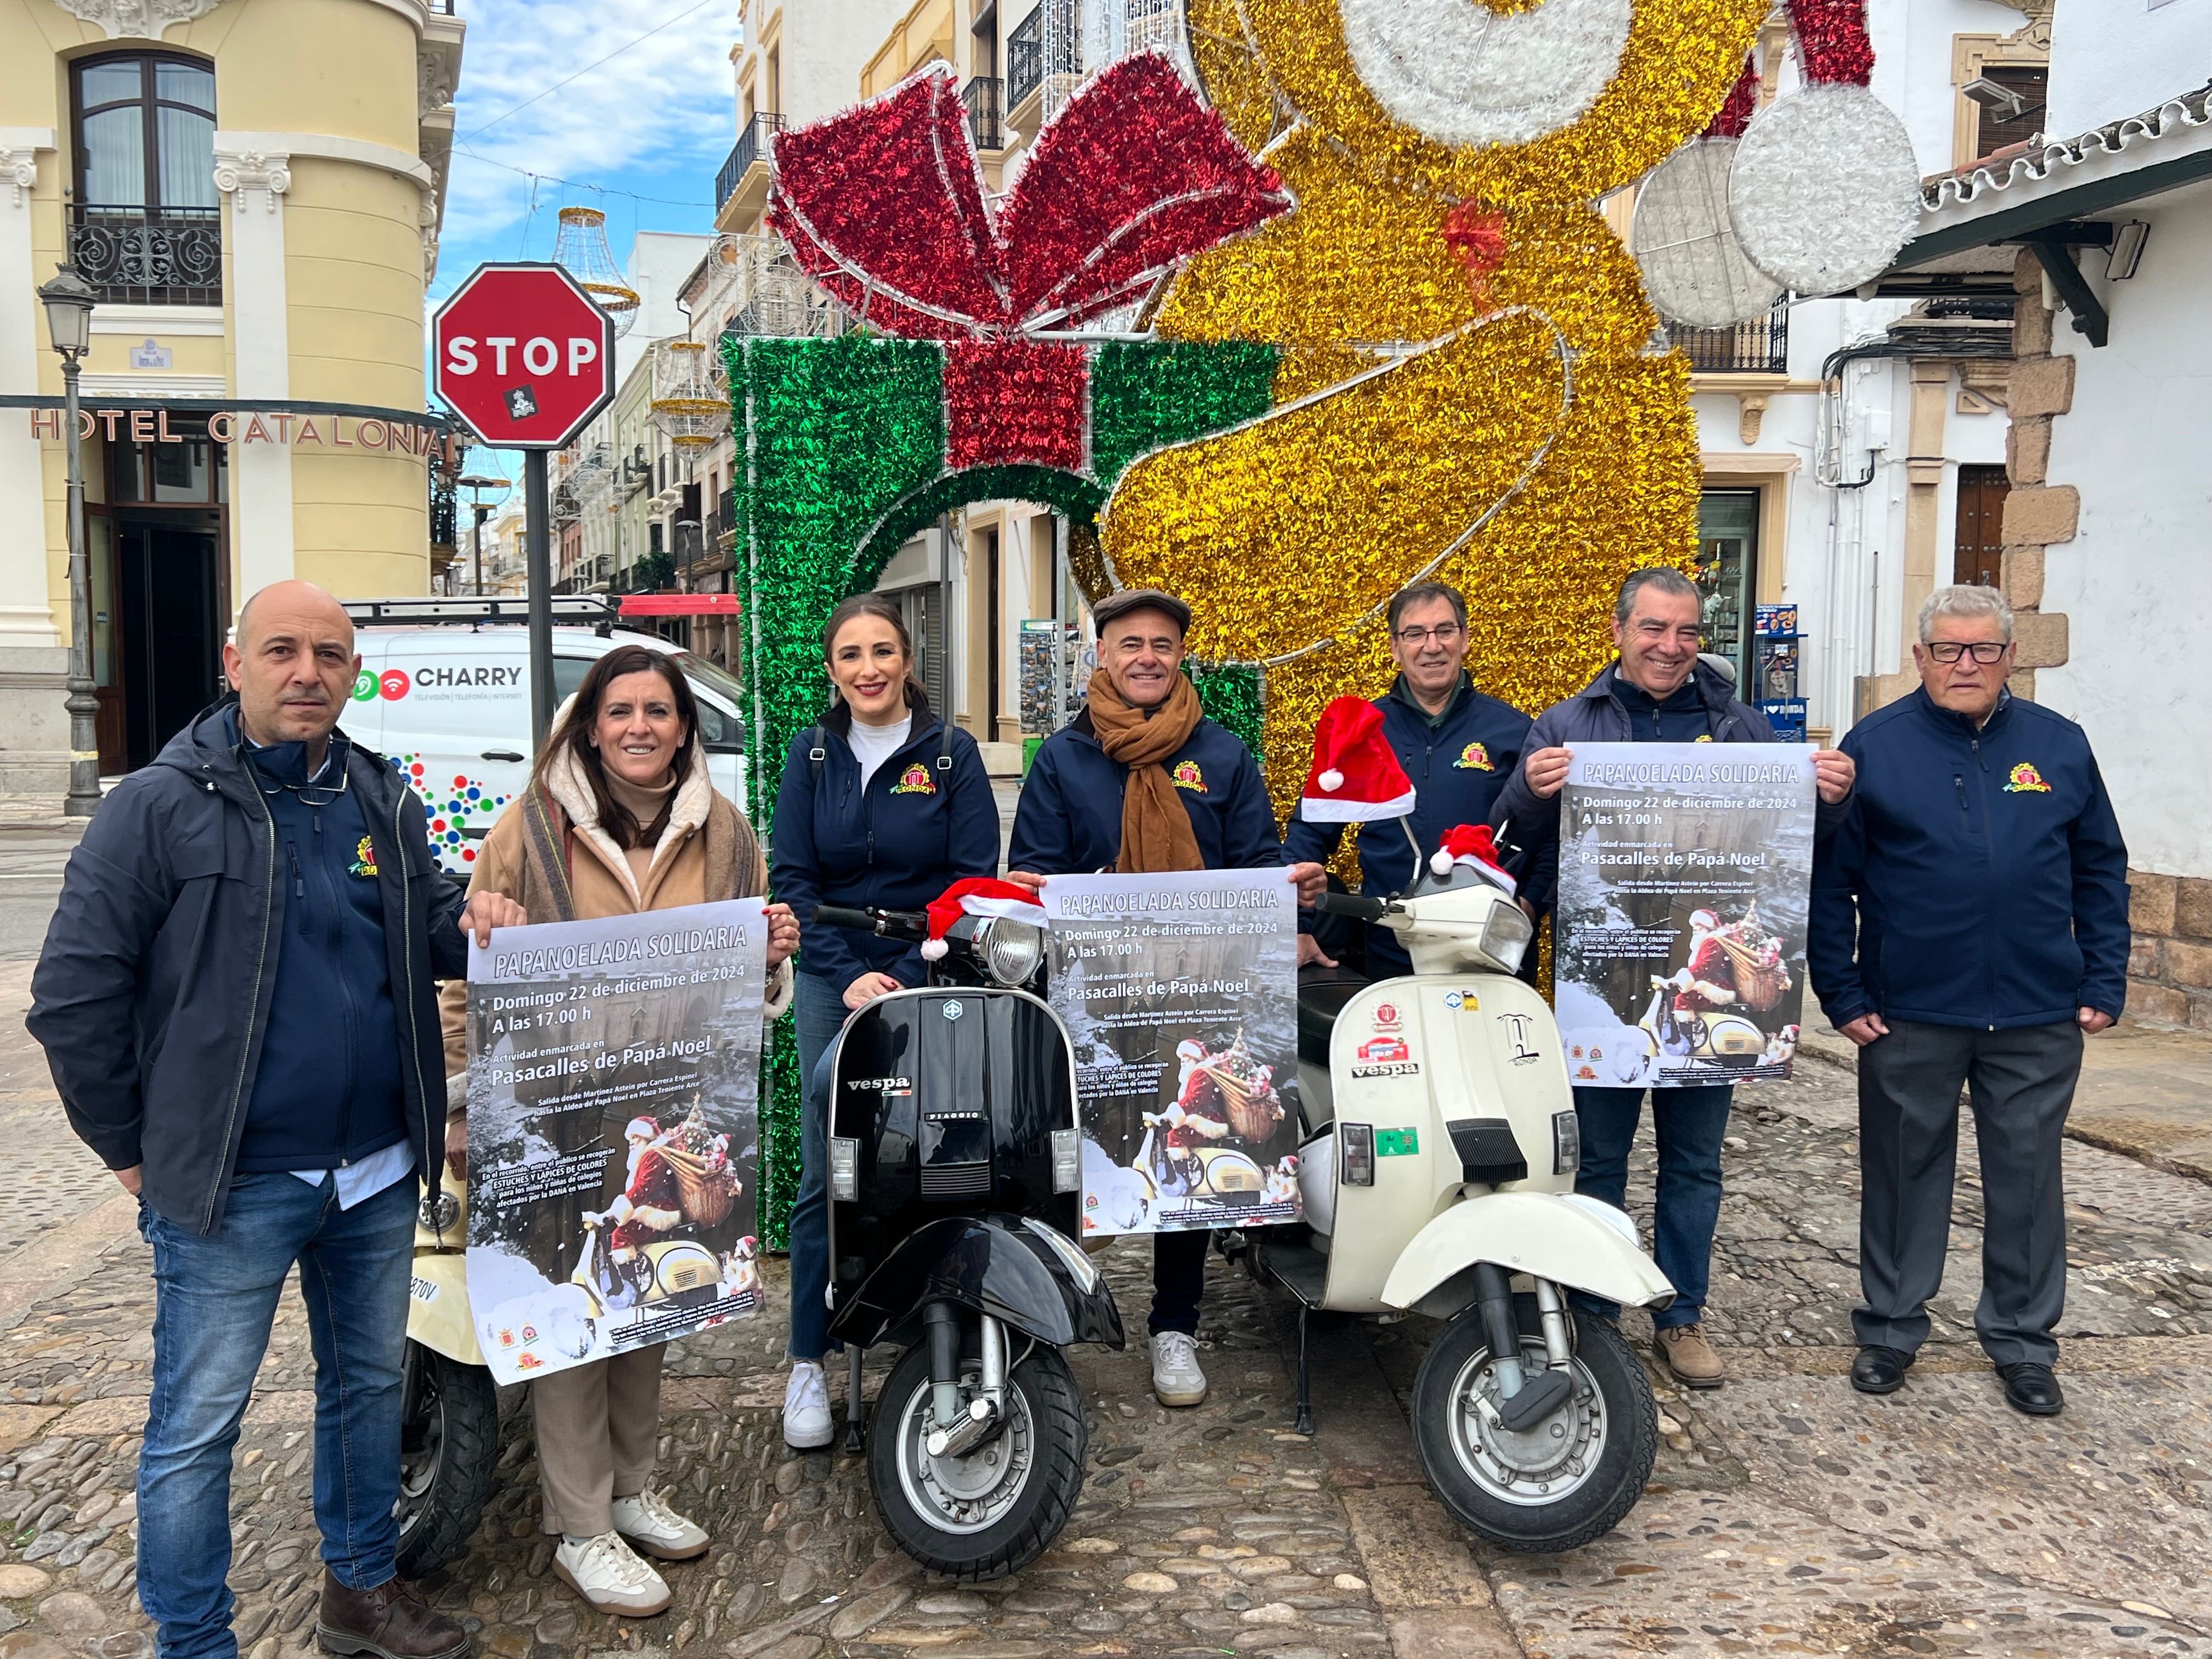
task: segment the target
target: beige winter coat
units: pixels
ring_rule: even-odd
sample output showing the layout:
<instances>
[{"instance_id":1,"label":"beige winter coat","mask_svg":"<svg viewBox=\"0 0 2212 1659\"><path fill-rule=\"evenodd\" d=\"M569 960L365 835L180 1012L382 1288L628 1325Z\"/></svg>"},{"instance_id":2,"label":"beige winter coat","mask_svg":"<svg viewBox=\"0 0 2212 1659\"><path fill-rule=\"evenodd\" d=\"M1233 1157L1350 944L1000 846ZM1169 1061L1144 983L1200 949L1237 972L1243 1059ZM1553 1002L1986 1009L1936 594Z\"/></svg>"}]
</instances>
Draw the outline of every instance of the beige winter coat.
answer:
<instances>
[{"instance_id":1,"label":"beige winter coat","mask_svg":"<svg viewBox=\"0 0 2212 1659\"><path fill-rule=\"evenodd\" d=\"M612 836L599 826L594 797L574 758L564 750L548 769L542 787L535 783L499 817L478 850L468 891L501 891L523 905L531 922L597 919L763 894L767 884L767 862L753 830L736 805L711 787L703 750L694 734L689 774L677 793L667 824L641 882ZM466 1071L465 981L448 981L441 990L441 1012L448 1076ZM773 1019L789 1004L792 969L787 961L769 978L766 1012Z\"/></svg>"}]
</instances>

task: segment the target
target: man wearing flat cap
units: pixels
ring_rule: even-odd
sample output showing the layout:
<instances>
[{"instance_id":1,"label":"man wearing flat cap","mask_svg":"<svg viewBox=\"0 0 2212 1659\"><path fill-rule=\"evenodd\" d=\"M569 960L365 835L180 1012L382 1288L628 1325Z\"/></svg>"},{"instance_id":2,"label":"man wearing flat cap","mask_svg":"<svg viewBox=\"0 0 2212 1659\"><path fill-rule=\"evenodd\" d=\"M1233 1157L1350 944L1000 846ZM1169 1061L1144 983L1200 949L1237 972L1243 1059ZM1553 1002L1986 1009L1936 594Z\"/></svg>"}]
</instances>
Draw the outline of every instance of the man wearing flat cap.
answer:
<instances>
[{"instance_id":1,"label":"man wearing flat cap","mask_svg":"<svg viewBox=\"0 0 2212 1659\"><path fill-rule=\"evenodd\" d=\"M1123 590L1095 606L1100 665L1091 679L1085 712L1041 744L1022 789L1008 854L1009 879L1036 886L1046 875L1104 872L1136 873L1273 866L1285 861L1272 805L1254 755L1237 737L1204 716L1194 685L1181 671L1191 608L1178 598L1156 590ZM1205 1400L1208 1384L1198 1360L1196 1335L1209 1233L1190 1230L1157 1235L1151 1327L1155 1395L1167 1407L1196 1406ZM1326 883L1320 864L1293 866L1301 903L1311 904Z\"/></svg>"}]
</instances>

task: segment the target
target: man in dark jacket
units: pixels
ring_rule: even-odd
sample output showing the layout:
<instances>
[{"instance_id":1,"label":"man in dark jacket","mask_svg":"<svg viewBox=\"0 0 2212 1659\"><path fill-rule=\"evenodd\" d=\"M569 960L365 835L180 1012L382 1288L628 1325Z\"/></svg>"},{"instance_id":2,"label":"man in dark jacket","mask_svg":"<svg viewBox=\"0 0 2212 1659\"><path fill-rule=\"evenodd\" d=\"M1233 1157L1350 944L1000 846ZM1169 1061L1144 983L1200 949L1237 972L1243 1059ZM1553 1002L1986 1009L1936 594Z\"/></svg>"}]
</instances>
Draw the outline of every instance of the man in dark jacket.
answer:
<instances>
[{"instance_id":1,"label":"man in dark jacket","mask_svg":"<svg viewBox=\"0 0 2212 1659\"><path fill-rule=\"evenodd\" d=\"M1383 734L1416 791L1413 814L1395 823L1378 823L1359 835L1358 847L1364 890L1382 896L1407 890L1416 874L1415 846L1433 854L1444 833L1458 824L1485 824L1499 792L1517 767L1532 722L1520 709L1475 690L1463 665L1469 641L1465 600L1454 587L1427 581L1402 589L1391 599L1387 626L1399 674L1386 695L1374 701L1383 717ZM1361 970L1371 980L1412 973L1411 959L1392 928L1355 923L1353 937L1364 944ZM1325 862L1335 854L1346 825L1307 822L1299 808L1285 828L1284 851L1292 860ZM1299 965L1339 966L1314 938L1315 913L1306 910L1300 917ZM1547 876L1530 884L1549 886Z\"/></svg>"},{"instance_id":2,"label":"man in dark jacket","mask_svg":"<svg viewBox=\"0 0 2212 1659\"><path fill-rule=\"evenodd\" d=\"M1267 791L1253 755L1235 735L1201 715L1194 687L1181 671L1190 608L1171 594L1126 589L1096 607L1100 666L1091 679L1085 711L1040 745L1021 792L1009 848L1009 879L1036 887L1051 874L1252 868L1281 864L1283 856ZM1171 1407L1202 1404L1209 1387L1197 1358L1195 1337L1209 1233L1196 1229L1156 1235L1153 1303L1150 1320L1156 1397ZM1319 896L1326 879L1319 864L1299 864L1291 870L1304 904Z\"/></svg>"},{"instance_id":3,"label":"man in dark jacket","mask_svg":"<svg viewBox=\"0 0 2212 1659\"><path fill-rule=\"evenodd\" d=\"M2086 736L2076 724L2005 690L2014 656L2011 610L1992 587L1938 589L1921 608L1915 656L1922 688L1856 724L1843 745L1858 762L1858 786L1841 828L1816 854L1808 967L1825 1013L1859 1048L1862 1305L1855 1310L1854 1388L1881 1395L1898 1389L1930 1327L1924 1305L1941 1286L1952 1206L1960 1089L1972 1091L1986 1212L1976 1331L2014 1408L2039 1417L2063 1410L2052 1329L2063 1310L2065 1259L2061 1141L2087 1034L2110 1027L2124 1007L2130 937L2126 848Z\"/></svg>"},{"instance_id":4,"label":"man in dark jacket","mask_svg":"<svg viewBox=\"0 0 2212 1659\"><path fill-rule=\"evenodd\" d=\"M520 907L489 893L465 906L430 860L422 805L390 767L334 730L360 665L346 612L318 587L288 580L251 599L222 656L237 701L207 710L107 798L72 857L33 983L28 1029L44 1048L72 1127L140 1201L140 1229L155 1252L154 1385L137 1485L138 1591L166 1659L231 1659L229 1460L287 1274L297 1261L318 1366L313 1500L325 1562L318 1633L327 1650L397 1659L453 1659L471 1646L463 1626L413 1598L396 1578L402 1368L418 1170L435 1170L445 1144L443 1066L434 980L465 972L464 931L521 923Z\"/></svg>"},{"instance_id":5,"label":"man in dark jacket","mask_svg":"<svg viewBox=\"0 0 2212 1659\"><path fill-rule=\"evenodd\" d=\"M1560 800L1576 744L1597 742L1770 743L1775 740L1766 716L1735 698L1730 680L1698 659L1702 614L1697 587L1674 568L1661 568L1632 572L1617 599L1613 634L1620 655L1581 693L1545 711L1533 726L1523 764L1500 795L1490 817L1502 841L1528 849L1529 868L1556 869ZM1656 1351L1677 1381L1692 1389L1717 1387L1724 1367L1702 1331L1711 1245L1722 1197L1721 1150L1733 1095L1731 1085L1663 1087L1650 1091L1658 1161L1653 1232L1655 1259L1677 1290L1674 1302L1653 1316ZM1582 1140L1577 1190L1626 1208L1627 1159L1642 1111L1643 1089L1577 1087L1574 1091ZM1852 762L1835 750L1814 754L1821 813L1832 818L1851 787ZM1577 1297L1594 1310L1617 1319L1617 1305Z\"/></svg>"}]
</instances>

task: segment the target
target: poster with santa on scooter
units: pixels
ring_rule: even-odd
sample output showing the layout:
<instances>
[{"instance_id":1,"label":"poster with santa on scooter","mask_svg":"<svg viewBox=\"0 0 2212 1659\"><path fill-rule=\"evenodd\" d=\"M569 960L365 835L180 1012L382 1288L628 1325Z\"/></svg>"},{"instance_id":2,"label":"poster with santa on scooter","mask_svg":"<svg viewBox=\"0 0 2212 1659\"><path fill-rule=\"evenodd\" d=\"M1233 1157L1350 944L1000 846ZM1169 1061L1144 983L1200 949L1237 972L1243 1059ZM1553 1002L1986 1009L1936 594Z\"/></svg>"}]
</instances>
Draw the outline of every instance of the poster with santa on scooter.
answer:
<instances>
[{"instance_id":1,"label":"poster with santa on scooter","mask_svg":"<svg viewBox=\"0 0 2212 1659\"><path fill-rule=\"evenodd\" d=\"M1052 876L1041 895L1050 929L1049 997L1073 1040L1082 1135L1083 1230L1086 1237L1280 1224L1300 1218L1297 1169L1296 894L1285 870L1268 868L1123 876Z\"/></svg>"},{"instance_id":2,"label":"poster with santa on scooter","mask_svg":"<svg viewBox=\"0 0 2212 1659\"><path fill-rule=\"evenodd\" d=\"M1816 794L1810 744L1577 744L1562 800L1555 945L1555 1009L1572 1082L1581 1086L1681 1086L1789 1076L1801 1027Z\"/></svg>"},{"instance_id":3,"label":"poster with santa on scooter","mask_svg":"<svg viewBox=\"0 0 2212 1659\"><path fill-rule=\"evenodd\" d=\"M469 1177L466 1261L471 1308L486 1361L500 1383L518 1382L647 1344L665 1342L755 1311L761 1302L757 1261L757 1109L767 935L764 901L754 897L594 921L495 930L489 949L471 945L468 993Z\"/></svg>"}]
</instances>

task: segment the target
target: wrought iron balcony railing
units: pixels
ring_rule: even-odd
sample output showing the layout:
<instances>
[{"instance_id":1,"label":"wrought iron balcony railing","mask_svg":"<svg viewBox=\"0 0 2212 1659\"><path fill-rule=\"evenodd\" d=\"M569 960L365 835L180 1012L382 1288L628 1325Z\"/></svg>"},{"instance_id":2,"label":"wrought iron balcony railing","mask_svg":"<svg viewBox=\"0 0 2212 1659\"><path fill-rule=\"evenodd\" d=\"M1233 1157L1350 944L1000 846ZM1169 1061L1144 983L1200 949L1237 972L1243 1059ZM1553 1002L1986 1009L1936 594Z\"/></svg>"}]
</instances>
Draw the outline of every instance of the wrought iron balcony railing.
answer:
<instances>
[{"instance_id":1,"label":"wrought iron balcony railing","mask_svg":"<svg viewBox=\"0 0 2212 1659\"><path fill-rule=\"evenodd\" d=\"M1788 368L1788 301L1778 299L1766 316L1719 328L1672 327L1668 331L1671 342L1688 357L1694 372L1786 374Z\"/></svg>"},{"instance_id":2,"label":"wrought iron balcony railing","mask_svg":"<svg viewBox=\"0 0 2212 1659\"><path fill-rule=\"evenodd\" d=\"M978 77L969 80L963 93L972 139L979 150L995 151L1004 149L1002 84L996 77Z\"/></svg>"},{"instance_id":3,"label":"wrought iron balcony railing","mask_svg":"<svg viewBox=\"0 0 2212 1659\"><path fill-rule=\"evenodd\" d=\"M771 136L785 127L782 115L760 112L755 114L740 131L737 142L718 173L714 197L718 208L734 195L745 173L755 163L767 161Z\"/></svg>"},{"instance_id":4,"label":"wrought iron balcony railing","mask_svg":"<svg viewBox=\"0 0 2212 1659\"><path fill-rule=\"evenodd\" d=\"M1078 38L1075 8L1071 0L1042 0L1006 38L1006 106L1012 110L1040 88L1048 75L1078 73L1076 45ZM1047 21L1048 11L1054 15L1048 44Z\"/></svg>"},{"instance_id":5,"label":"wrought iron balcony railing","mask_svg":"<svg viewBox=\"0 0 2212 1659\"><path fill-rule=\"evenodd\" d=\"M71 209L69 238L70 257L79 272L99 290L100 300L107 303L210 305L220 304L222 240L219 209L167 208L157 213L142 207L79 204Z\"/></svg>"}]
</instances>

